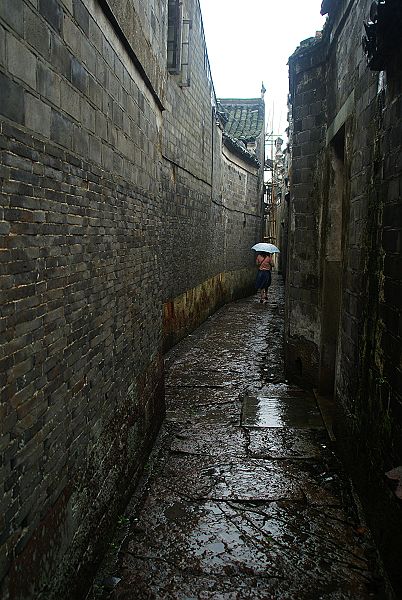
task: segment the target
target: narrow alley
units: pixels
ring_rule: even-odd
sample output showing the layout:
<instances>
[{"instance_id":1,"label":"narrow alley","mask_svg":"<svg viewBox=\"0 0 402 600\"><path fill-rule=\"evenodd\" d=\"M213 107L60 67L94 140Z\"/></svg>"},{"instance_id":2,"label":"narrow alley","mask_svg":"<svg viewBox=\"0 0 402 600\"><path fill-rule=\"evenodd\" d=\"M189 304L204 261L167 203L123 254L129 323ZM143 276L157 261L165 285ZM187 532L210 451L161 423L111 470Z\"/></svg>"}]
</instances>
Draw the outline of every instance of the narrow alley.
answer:
<instances>
[{"instance_id":1,"label":"narrow alley","mask_svg":"<svg viewBox=\"0 0 402 600\"><path fill-rule=\"evenodd\" d=\"M320 0L247 3L221 0L0 0L0 600L398 600L402 591L402 0ZM255 292L257 271L263 294L275 265L268 304L260 303Z\"/></svg>"},{"instance_id":2,"label":"narrow alley","mask_svg":"<svg viewBox=\"0 0 402 600\"><path fill-rule=\"evenodd\" d=\"M281 599L360 599L385 597L383 583L378 573L376 557L367 529L361 521L350 484L332 450L332 445L313 394L286 382L283 369L283 286L281 277L276 275L268 306L262 305L253 297L227 304L168 353L166 361L167 415L157 443L146 468L147 478L124 517L108 558L91 592L91 598L106 597L116 600L169 599ZM118 547L118 558L113 562Z\"/></svg>"}]
</instances>

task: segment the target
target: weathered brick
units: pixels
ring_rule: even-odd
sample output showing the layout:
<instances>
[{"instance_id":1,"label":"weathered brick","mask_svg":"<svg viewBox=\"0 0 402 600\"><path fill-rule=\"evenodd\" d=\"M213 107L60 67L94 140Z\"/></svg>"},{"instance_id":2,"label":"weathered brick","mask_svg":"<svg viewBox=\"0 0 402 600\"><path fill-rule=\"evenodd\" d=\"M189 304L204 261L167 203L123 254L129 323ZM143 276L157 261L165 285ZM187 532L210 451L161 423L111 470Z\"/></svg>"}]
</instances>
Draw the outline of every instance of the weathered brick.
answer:
<instances>
[{"instance_id":1,"label":"weathered brick","mask_svg":"<svg viewBox=\"0 0 402 600\"><path fill-rule=\"evenodd\" d=\"M88 12L81 0L73 0L73 13L74 17L78 24L87 36L89 35L89 21L90 17Z\"/></svg>"},{"instance_id":2,"label":"weathered brick","mask_svg":"<svg viewBox=\"0 0 402 600\"><path fill-rule=\"evenodd\" d=\"M384 229L382 236L382 243L383 247L386 252L397 253L401 251L402 247L402 230L400 229L397 230L393 229Z\"/></svg>"},{"instance_id":3,"label":"weathered brick","mask_svg":"<svg viewBox=\"0 0 402 600\"><path fill-rule=\"evenodd\" d=\"M81 121L82 125L87 131L91 132L95 132L95 118L96 112L94 108L85 99L81 99L80 105Z\"/></svg>"},{"instance_id":4,"label":"weathered brick","mask_svg":"<svg viewBox=\"0 0 402 600\"><path fill-rule=\"evenodd\" d=\"M50 56L50 34L48 29L36 12L26 5L24 5L24 39L29 45L34 47L42 56L48 60Z\"/></svg>"},{"instance_id":5,"label":"weathered brick","mask_svg":"<svg viewBox=\"0 0 402 600\"><path fill-rule=\"evenodd\" d=\"M79 57L81 53L82 36L75 22L66 14L64 21L63 32L63 36L65 41L70 48L75 57Z\"/></svg>"},{"instance_id":6,"label":"weathered brick","mask_svg":"<svg viewBox=\"0 0 402 600\"><path fill-rule=\"evenodd\" d=\"M0 24L0 64L5 66L6 62L6 33L3 27Z\"/></svg>"},{"instance_id":7,"label":"weathered brick","mask_svg":"<svg viewBox=\"0 0 402 600\"><path fill-rule=\"evenodd\" d=\"M52 109L51 121L51 125L50 136L52 140L68 148L71 148L72 144L73 125L72 121L58 111Z\"/></svg>"},{"instance_id":8,"label":"weathered brick","mask_svg":"<svg viewBox=\"0 0 402 600\"><path fill-rule=\"evenodd\" d=\"M3 0L0 4L0 17L11 27L19 34L22 35L23 33L23 0Z\"/></svg>"},{"instance_id":9,"label":"weathered brick","mask_svg":"<svg viewBox=\"0 0 402 600\"><path fill-rule=\"evenodd\" d=\"M97 49L100 54L102 51L102 32L97 23L91 18L89 20L89 38L94 45Z\"/></svg>"},{"instance_id":10,"label":"weathered brick","mask_svg":"<svg viewBox=\"0 0 402 600\"><path fill-rule=\"evenodd\" d=\"M30 94L26 94L25 99L25 125L29 128L45 137L50 137L51 114L51 110L50 106Z\"/></svg>"},{"instance_id":11,"label":"weathered brick","mask_svg":"<svg viewBox=\"0 0 402 600\"><path fill-rule=\"evenodd\" d=\"M75 88L74 88L66 82L62 80L61 85L61 106L62 110L78 121L80 120L80 95Z\"/></svg>"},{"instance_id":12,"label":"weathered brick","mask_svg":"<svg viewBox=\"0 0 402 600\"><path fill-rule=\"evenodd\" d=\"M88 73L82 65L77 59L73 58L71 62L71 81L73 85L83 93L87 94L88 84Z\"/></svg>"},{"instance_id":13,"label":"weathered brick","mask_svg":"<svg viewBox=\"0 0 402 600\"><path fill-rule=\"evenodd\" d=\"M39 0L39 12L46 20L58 33L62 34L63 18L63 11L58 1L56 0Z\"/></svg>"},{"instance_id":14,"label":"weathered brick","mask_svg":"<svg viewBox=\"0 0 402 600\"><path fill-rule=\"evenodd\" d=\"M58 35L52 32L51 35L51 63L57 72L59 74L69 79L71 75L71 66L72 56L70 52L59 37Z\"/></svg>"},{"instance_id":15,"label":"weathered brick","mask_svg":"<svg viewBox=\"0 0 402 600\"><path fill-rule=\"evenodd\" d=\"M1 91L0 98L0 114L16 122L23 124L25 116L24 95L23 88L18 84L12 81L2 73L0 71L0 87Z\"/></svg>"},{"instance_id":16,"label":"weathered brick","mask_svg":"<svg viewBox=\"0 0 402 600\"><path fill-rule=\"evenodd\" d=\"M37 73L38 91L44 98L52 103L57 106L60 106L61 99L60 94L60 79L58 75L42 63L38 62L37 69Z\"/></svg>"},{"instance_id":17,"label":"weathered brick","mask_svg":"<svg viewBox=\"0 0 402 600\"><path fill-rule=\"evenodd\" d=\"M9 71L16 77L22 80L24 84L28 84L31 88L36 89L36 57L25 45L8 33L6 42L8 62L7 62Z\"/></svg>"},{"instance_id":18,"label":"weathered brick","mask_svg":"<svg viewBox=\"0 0 402 600\"><path fill-rule=\"evenodd\" d=\"M402 228L402 206L399 202L394 204L387 204L384 206L383 219L383 223L385 227Z\"/></svg>"},{"instance_id":19,"label":"weathered brick","mask_svg":"<svg viewBox=\"0 0 402 600\"><path fill-rule=\"evenodd\" d=\"M0 221L0 235L8 235L10 231L10 225L9 223L4 221Z\"/></svg>"},{"instance_id":20,"label":"weathered brick","mask_svg":"<svg viewBox=\"0 0 402 600\"><path fill-rule=\"evenodd\" d=\"M18 378L27 373L32 369L33 365L33 358L31 357L19 363L13 367L8 371L8 381L11 382Z\"/></svg>"}]
</instances>

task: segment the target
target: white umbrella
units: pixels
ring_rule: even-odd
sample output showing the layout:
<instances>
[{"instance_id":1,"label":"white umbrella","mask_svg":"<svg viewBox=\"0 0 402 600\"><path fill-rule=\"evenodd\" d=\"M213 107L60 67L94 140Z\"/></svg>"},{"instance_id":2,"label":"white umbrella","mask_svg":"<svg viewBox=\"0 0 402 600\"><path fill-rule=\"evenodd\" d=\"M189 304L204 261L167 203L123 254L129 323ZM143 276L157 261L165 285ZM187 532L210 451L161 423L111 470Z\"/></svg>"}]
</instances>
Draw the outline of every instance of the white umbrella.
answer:
<instances>
[{"instance_id":1,"label":"white umbrella","mask_svg":"<svg viewBox=\"0 0 402 600\"><path fill-rule=\"evenodd\" d=\"M257 243L251 248L252 250L270 253L279 253L280 251L276 246L270 243Z\"/></svg>"}]
</instances>

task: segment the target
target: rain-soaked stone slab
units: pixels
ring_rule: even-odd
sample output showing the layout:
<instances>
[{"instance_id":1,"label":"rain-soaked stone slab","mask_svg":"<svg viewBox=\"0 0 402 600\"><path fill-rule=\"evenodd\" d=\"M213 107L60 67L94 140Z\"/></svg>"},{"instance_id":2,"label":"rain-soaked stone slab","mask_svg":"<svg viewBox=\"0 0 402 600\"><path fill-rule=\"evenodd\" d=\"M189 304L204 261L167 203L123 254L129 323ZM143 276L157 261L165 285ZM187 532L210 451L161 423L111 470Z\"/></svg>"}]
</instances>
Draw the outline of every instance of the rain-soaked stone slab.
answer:
<instances>
[{"instance_id":1,"label":"rain-soaked stone slab","mask_svg":"<svg viewBox=\"0 0 402 600\"><path fill-rule=\"evenodd\" d=\"M230 388L217 388L203 387L189 388L167 387L166 392L167 416L168 421L180 422L203 423L239 424L241 408L239 400L240 396L240 392Z\"/></svg>"},{"instance_id":2,"label":"rain-soaked stone slab","mask_svg":"<svg viewBox=\"0 0 402 600\"><path fill-rule=\"evenodd\" d=\"M170 448L172 452L196 455L225 456L229 455L234 456L247 456L247 437L245 431L238 427L234 427L205 424L201 428L199 424L191 426L183 426L175 433Z\"/></svg>"},{"instance_id":3,"label":"rain-soaked stone slab","mask_svg":"<svg viewBox=\"0 0 402 600\"><path fill-rule=\"evenodd\" d=\"M166 421L171 422L194 424L217 424L240 425L240 409L232 402L217 404L216 406L205 405L201 405L195 408L193 406L189 406L182 409L170 409L166 411Z\"/></svg>"},{"instance_id":4,"label":"rain-soaked stone slab","mask_svg":"<svg viewBox=\"0 0 402 600\"><path fill-rule=\"evenodd\" d=\"M230 386L234 388L238 385L247 381L256 376L257 370L253 365L248 364L244 365L232 366L232 368L211 368L211 369L196 367L198 368L190 369L184 365L182 369L176 369L167 376L166 380L166 387L174 386L179 387L221 387Z\"/></svg>"},{"instance_id":5,"label":"rain-soaked stone slab","mask_svg":"<svg viewBox=\"0 0 402 600\"><path fill-rule=\"evenodd\" d=\"M257 395L259 396L247 396L243 399L242 418L242 425L248 427L264 427L281 428L285 427L296 428L325 428L321 415L314 398L306 396L290 397L268 397Z\"/></svg>"},{"instance_id":6,"label":"rain-soaked stone slab","mask_svg":"<svg viewBox=\"0 0 402 600\"><path fill-rule=\"evenodd\" d=\"M264 428L260 429L248 429L249 441L248 448L249 454L253 457L276 459L313 459L330 453L328 436L326 432L322 430L318 430L279 428Z\"/></svg>"},{"instance_id":7,"label":"rain-soaked stone slab","mask_svg":"<svg viewBox=\"0 0 402 600\"><path fill-rule=\"evenodd\" d=\"M308 461L272 461L231 456L223 456L221 461L215 456L200 455L192 456L172 455L165 463L163 473L154 483L154 493L163 498L167 490L174 491L180 496L188 500L224 500L265 501L284 500L302 501L312 505L338 506L341 502L340 482L337 474L318 464Z\"/></svg>"},{"instance_id":8,"label":"rain-soaked stone slab","mask_svg":"<svg viewBox=\"0 0 402 600\"><path fill-rule=\"evenodd\" d=\"M175 409L182 410L189 406L195 409L200 406L204 406L213 407L222 404L226 405L230 403L236 403L240 398L240 392L234 389L210 387L183 387L167 386L166 391L166 403L169 409Z\"/></svg>"},{"instance_id":9,"label":"rain-soaked stone slab","mask_svg":"<svg viewBox=\"0 0 402 600\"><path fill-rule=\"evenodd\" d=\"M180 501L168 493L162 500L151 495L147 499L140 519L135 521L122 551L122 558L118 575L123 578L111 596L117 600L155 598L188 599L193 598L274 599L303 600L333 598L362 600L375 597L376 583L369 571L371 558L365 538L366 533L358 528L354 521L345 519L343 512L335 508L316 509L300 503L276 502L261 504L250 502L212 502L193 503Z\"/></svg>"}]
</instances>

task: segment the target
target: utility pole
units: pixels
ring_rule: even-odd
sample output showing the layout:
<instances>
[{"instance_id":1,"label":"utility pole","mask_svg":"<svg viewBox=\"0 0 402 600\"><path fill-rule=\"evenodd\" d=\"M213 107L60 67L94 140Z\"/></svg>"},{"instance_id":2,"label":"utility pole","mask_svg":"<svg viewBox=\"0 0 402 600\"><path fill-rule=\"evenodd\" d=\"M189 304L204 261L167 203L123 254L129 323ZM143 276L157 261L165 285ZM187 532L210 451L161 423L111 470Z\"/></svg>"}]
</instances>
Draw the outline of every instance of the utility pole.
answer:
<instances>
[{"instance_id":1,"label":"utility pole","mask_svg":"<svg viewBox=\"0 0 402 600\"><path fill-rule=\"evenodd\" d=\"M270 143L270 152L266 153L271 155L270 160L266 161L265 171L271 171L271 180L268 185L268 180L265 187L266 191L266 204L265 208L266 216L264 241L276 244L277 242L277 225L276 220L277 216L276 205L275 187L276 173L276 168L274 156L274 140L280 138L280 134L275 134L273 127L273 116L272 114L271 131L265 134L265 142L266 146Z\"/></svg>"}]
</instances>

